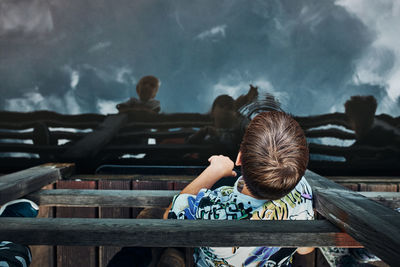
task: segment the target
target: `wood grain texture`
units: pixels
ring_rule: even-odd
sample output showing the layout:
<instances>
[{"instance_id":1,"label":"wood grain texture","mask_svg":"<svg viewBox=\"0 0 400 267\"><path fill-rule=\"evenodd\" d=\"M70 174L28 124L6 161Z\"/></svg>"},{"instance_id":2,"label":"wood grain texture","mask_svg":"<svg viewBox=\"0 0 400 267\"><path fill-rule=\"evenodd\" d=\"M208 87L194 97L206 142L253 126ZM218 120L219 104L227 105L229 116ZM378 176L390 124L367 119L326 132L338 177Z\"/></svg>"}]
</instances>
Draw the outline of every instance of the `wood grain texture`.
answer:
<instances>
[{"instance_id":1,"label":"wood grain texture","mask_svg":"<svg viewBox=\"0 0 400 267\"><path fill-rule=\"evenodd\" d=\"M102 180L98 182L98 186L99 190L105 191L119 189L118 191L123 192L127 191L128 193L131 188L131 182L128 180ZM99 208L99 218L131 218L131 212L130 208L123 208L120 204L119 207L109 208ZM99 246L99 267L106 267L111 258L122 248L118 246Z\"/></svg>"},{"instance_id":2,"label":"wood grain texture","mask_svg":"<svg viewBox=\"0 0 400 267\"><path fill-rule=\"evenodd\" d=\"M109 115L93 132L88 134L67 149L65 153L61 157L68 159L84 159L88 157L95 157L98 152L111 141L113 137L117 134L119 130L127 120L127 115L123 114L117 115Z\"/></svg>"},{"instance_id":3,"label":"wood grain texture","mask_svg":"<svg viewBox=\"0 0 400 267\"><path fill-rule=\"evenodd\" d=\"M30 246L31 251L32 255L32 261L30 265L30 267L51 267L55 266L54 257L55 250L54 246L44 246L38 245L40 246ZM39 212L38 217L41 218L52 218L54 215L54 208L50 207L39 206ZM54 188L54 184L50 184L50 185L44 187L43 189L49 189L49 190Z\"/></svg>"},{"instance_id":4,"label":"wood grain texture","mask_svg":"<svg viewBox=\"0 0 400 267\"><path fill-rule=\"evenodd\" d=\"M153 190L90 190L68 189L59 189L55 190L42 190L29 195L26 197L42 205L52 206L73 207L94 207L98 206L105 207L166 207L171 203L173 196L179 193L179 191Z\"/></svg>"},{"instance_id":5,"label":"wood grain texture","mask_svg":"<svg viewBox=\"0 0 400 267\"><path fill-rule=\"evenodd\" d=\"M63 174L74 170L74 164L46 164L31 168L21 171L6 175L0 177L0 205L12 200L23 197L25 195L40 189L45 186L58 180L62 179Z\"/></svg>"},{"instance_id":6,"label":"wood grain texture","mask_svg":"<svg viewBox=\"0 0 400 267\"><path fill-rule=\"evenodd\" d=\"M4 239L27 244L46 244L91 246L96 245L125 246L185 247L208 246L281 246L288 247L311 246L333 246L360 247L359 243L327 221L323 220L309 221L243 221L177 220L143 219L98 219L76 218L56 218L52 219L38 218L0 218L0 234ZM92 254L82 249L74 256L86 254L85 258Z\"/></svg>"},{"instance_id":7,"label":"wood grain texture","mask_svg":"<svg viewBox=\"0 0 400 267\"><path fill-rule=\"evenodd\" d=\"M129 191L125 190L95 190L73 189L41 190L28 195L25 197L43 206L81 207L138 207L142 208L153 207L167 207L171 202L174 195L178 194L187 184L182 182L174 182L173 185L174 190L133 190ZM375 201L380 202L386 205L393 206L393 209L400 206L400 192L358 192L362 195ZM150 188L154 182L145 182L140 182ZM170 183L165 183L165 187L170 187ZM124 182L129 183L126 179Z\"/></svg>"},{"instance_id":8,"label":"wood grain texture","mask_svg":"<svg viewBox=\"0 0 400 267\"><path fill-rule=\"evenodd\" d=\"M384 261L389 264L394 265L398 263L398 255L400 255L400 214L361 195L345 188L337 184L310 171L306 171L306 178L312 187L317 211L341 229L345 231Z\"/></svg>"},{"instance_id":9,"label":"wood grain texture","mask_svg":"<svg viewBox=\"0 0 400 267\"><path fill-rule=\"evenodd\" d=\"M70 267L82 266L93 267L97 267L98 263L98 248L91 246L82 247L79 241L80 235L74 236L73 230L66 228L61 228L65 234L66 238L70 240L68 246L57 246L56 251L57 266ZM75 208L60 207L56 208L56 218L47 220L69 220L64 218L97 218L97 208ZM93 181L59 181L56 185L57 188L66 189L64 188L73 189L95 189L97 186L97 182ZM42 229L43 233L50 230ZM54 245L63 245L56 242Z\"/></svg>"}]
</instances>

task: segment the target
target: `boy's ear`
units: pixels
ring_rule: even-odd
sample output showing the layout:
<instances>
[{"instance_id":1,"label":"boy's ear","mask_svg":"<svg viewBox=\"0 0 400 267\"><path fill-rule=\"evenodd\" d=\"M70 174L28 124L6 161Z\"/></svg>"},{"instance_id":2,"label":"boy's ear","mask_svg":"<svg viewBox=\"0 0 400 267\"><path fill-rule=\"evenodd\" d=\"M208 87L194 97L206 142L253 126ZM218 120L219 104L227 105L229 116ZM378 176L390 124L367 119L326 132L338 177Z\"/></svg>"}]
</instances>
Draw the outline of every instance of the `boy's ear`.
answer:
<instances>
[{"instance_id":1,"label":"boy's ear","mask_svg":"<svg viewBox=\"0 0 400 267\"><path fill-rule=\"evenodd\" d=\"M235 165L237 166L241 166L242 164L242 163L241 159L242 155L241 151L239 151L236 159Z\"/></svg>"}]
</instances>

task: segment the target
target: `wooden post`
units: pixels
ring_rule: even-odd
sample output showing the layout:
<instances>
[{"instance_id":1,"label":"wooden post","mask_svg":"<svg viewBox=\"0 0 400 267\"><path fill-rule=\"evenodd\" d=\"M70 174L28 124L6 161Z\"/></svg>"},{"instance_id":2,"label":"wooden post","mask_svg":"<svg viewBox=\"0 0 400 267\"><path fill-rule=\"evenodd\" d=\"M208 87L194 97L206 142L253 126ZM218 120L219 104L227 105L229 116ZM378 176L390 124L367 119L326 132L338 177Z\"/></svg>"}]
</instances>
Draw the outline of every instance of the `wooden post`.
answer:
<instances>
[{"instance_id":1,"label":"wooden post","mask_svg":"<svg viewBox=\"0 0 400 267\"><path fill-rule=\"evenodd\" d=\"M62 230L70 241L68 246L57 246L57 253L56 257L57 261L57 266L70 267L80 266L91 267L97 267L98 257L98 249L93 246L98 245L94 243L87 247L78 247L82 245L79 241L81 234L74 237L73 230L64 227L60 224ZM69 219L61 219L64 218L97 218L97 208L67 208L58 207L56 210L56 218L51 220L71 220ZM57 188L76 188L95 189L97 186L95 181L61 181L56 184ZM55 241L54 245L65 245ZM52 231L49 229L42 229L43 232ZM41 219L35 218L39 220Z\"/></svg>"},{"instance_id":2,"label":"wooden post","mask_svg":"<svg viewBox=\"0 0 400 267\"><path fill-rule=\"evenodd\" d=\"M110 191L108 190L123 192L130 192L131 186L131 182L128 180L99 180L98 183L98 188L103 190L101 191ZM130 218L131 214L130 208L125 208L120 205L118 205L113 208L99 208L99 218ZM120 246L99 246L99 267L106 267L108 263L111 259L121 248ZM122 190L114 190L116 189L124 189ZM90 190L93 191L99 191L97 190Z\"/></svg>"},{"instance_id":3,"label":"wooden post","mask_svg":"<svg viewBox=\"0 0 400 267\"><path fill-rule=\"evenodd\" d=\"M398 264L398 255L400 255L400 214L371 200L357 193L343 187L310 171L306 171L306 178L312 187L316 206L318 212L330 221L353 237L373 253L387 263L394 266Z\"/></svg>"}]
</instances>

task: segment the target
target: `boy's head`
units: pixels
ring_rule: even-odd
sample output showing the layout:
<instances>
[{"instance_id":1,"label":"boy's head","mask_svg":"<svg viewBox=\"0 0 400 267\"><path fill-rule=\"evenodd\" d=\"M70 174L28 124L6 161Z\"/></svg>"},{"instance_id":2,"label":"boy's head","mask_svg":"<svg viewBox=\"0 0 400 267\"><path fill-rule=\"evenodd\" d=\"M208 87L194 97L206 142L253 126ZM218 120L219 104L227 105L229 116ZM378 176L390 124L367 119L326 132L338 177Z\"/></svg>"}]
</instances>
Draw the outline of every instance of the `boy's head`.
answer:
<instances>
[{"instance_id":1,"label":"boy's head","mask_svg":"<svg viewBox=\"0 0 400 267\"><path fill-rule=\"evenodd\" d=\"M284 196L293 190L304 174L308 163L309 154L305 135L299 124L290 116L283 112L275 111L259 113L250 123L243 138L240 149L240 159L242 167L242 173L246 186L252 195L258 198L275 200Z\"/></svg>"},{"instance_id":2,"label":"boy's head","mask_svg":"<svg viewBox=\"0 0 400 267\"><path fill-rule=\"evenodd\" d=\"M136 90L139 97L141 101L145 102L155 97L158 91L159 85L159 79L154 76L143 76L139 81L136 87Z\"/></svg>"}]
</instances>

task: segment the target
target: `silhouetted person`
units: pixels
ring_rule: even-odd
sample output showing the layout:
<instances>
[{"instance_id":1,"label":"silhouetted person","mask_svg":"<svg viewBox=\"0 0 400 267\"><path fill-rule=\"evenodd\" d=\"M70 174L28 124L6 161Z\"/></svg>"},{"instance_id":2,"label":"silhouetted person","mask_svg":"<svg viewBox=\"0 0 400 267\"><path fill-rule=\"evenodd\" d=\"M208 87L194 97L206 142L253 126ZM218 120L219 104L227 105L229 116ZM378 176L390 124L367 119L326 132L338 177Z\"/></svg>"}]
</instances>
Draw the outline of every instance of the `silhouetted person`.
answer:
<instances>
[{"instance_id":1,"label":"silhouetted person","mask_svg":"<svg viewBox=\"0 0 400 267\"><path fill-rule=\"evenodd\" d=\"M372 96L352 96L350 100L346 101L345 105L345 114L347 115L351 128L355 131L356 141L352 146L353 147L361 146L380 147L390 147L398 149L400 148L400 130L396 127L387 122L376 117L375 113L377 106L377 100ZM358 159L362 157L371 157L362 155L358 154L347 159ZM380 158L387 157L387 155L375 155L374 158L378 159Z\"/></svg>"},{"instance_id":2,"label":"silhouetted person","mask_svg":"<svg viewBox=\"0 0 400 267\"><path fill-rule=\"evenodd\" d=\"M214 101L211 110L211 116L213 120L213 126L206 126L202 128L197 132L191 135L187 140L188 143L195 144L223 144L229 146L238 146L240 138L237 134L238 119L239 117L235 107L235 100L231 96L227 95L219 95Z\"/></svg>"},{"instance_id":3,"label":"silhouetted person","mask_svg":"<svg viewBox=\"0 0 400 267\"><path fill-rule=\"evenodd\" d=\"M160 102L154 99L158 91L160 84L159 80L154 76L143 76L139 81L136 87L136 91L139 99L132 97L127 101L119 104L115 107L121 112L125 112L133 110L143 110L157 113L160 112Z\"/></svg>"}]
</instances>

